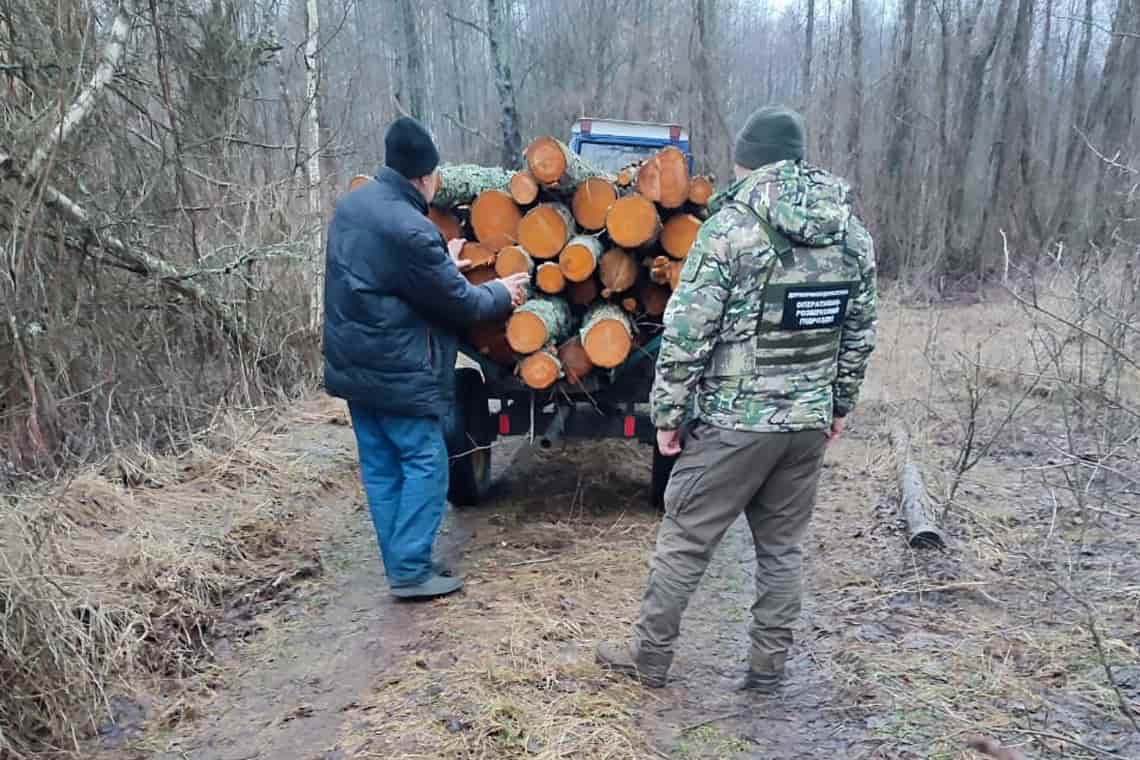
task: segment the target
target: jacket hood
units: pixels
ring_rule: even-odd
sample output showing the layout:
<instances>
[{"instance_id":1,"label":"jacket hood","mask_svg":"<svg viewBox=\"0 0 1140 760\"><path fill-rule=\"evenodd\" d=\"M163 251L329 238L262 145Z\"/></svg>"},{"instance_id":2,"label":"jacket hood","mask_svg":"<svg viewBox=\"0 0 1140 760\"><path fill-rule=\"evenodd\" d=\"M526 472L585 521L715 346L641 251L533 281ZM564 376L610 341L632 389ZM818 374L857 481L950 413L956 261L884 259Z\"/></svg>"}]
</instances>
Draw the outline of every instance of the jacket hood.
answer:
<instances>
[{"instance_id":1,"label":"jacket hood","mask_svg":"<svg viewBox=\"0 0 1140 760\"><path fill-rule=\"evenodd\" d=\"M729 201L745 204L777 231L795 244L811 247L824 247L842 242L846 235L849 220L853 212L850 187L845 180L824 170L796 161L784 161L761 167L735 183L709 204L714 212Z\"/></svg>"}]
</instances>

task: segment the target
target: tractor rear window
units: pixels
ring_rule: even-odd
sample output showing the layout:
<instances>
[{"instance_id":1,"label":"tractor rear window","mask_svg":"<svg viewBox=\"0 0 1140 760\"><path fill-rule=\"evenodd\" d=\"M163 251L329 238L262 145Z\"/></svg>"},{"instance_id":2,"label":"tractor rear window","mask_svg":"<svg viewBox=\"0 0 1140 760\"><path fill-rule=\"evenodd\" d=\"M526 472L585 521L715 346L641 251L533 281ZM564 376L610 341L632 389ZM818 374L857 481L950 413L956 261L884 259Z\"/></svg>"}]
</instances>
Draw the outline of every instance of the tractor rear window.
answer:
<instances>
[{"instance_id":1,"label":"tractor rear window","mask_svg":"<svg viewBox=\"0 0 1140 760\"><path fill-rule=\"evenodd\" d=\"M632 163L646 159L658 151L657 147L639 145L635 146L584 142L580 146L580 155L588 162L600 169L613 173L617 172Z\"/></svg>"}]
</instances>

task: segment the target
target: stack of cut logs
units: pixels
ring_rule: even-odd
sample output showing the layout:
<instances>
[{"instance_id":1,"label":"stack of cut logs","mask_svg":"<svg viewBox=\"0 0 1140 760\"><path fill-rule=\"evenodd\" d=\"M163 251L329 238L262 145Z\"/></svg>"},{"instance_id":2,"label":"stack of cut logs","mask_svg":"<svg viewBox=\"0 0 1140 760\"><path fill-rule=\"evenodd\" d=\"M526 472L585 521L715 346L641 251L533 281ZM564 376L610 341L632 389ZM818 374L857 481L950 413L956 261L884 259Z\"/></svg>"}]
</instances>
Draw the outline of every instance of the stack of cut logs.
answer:
<instances>
[{"instance_id":1,"label":"stack of cut logs","mask_svg":"<svg viewBox=\"0 0 1140 760\"><path fill-rule=\"evenodd\" d=\"M466 338L488 359L505 366L515 365L521 381L533 389L547 389L563 378L576 385L596 369L614 369L657 332L668 299L699 228L714 187L710 177L691 177L685 155L672 146L611 176L591 166L553 137L541 137L530 143L525 153L526 169L516 173L494 168L466 165L441 167L442 182L429 214L447 239L468 238L460 257L472 263L465 275L475 284L523 271L533 276L531 297L506 320L472 325Z\"/></svg>"}]
</instances>

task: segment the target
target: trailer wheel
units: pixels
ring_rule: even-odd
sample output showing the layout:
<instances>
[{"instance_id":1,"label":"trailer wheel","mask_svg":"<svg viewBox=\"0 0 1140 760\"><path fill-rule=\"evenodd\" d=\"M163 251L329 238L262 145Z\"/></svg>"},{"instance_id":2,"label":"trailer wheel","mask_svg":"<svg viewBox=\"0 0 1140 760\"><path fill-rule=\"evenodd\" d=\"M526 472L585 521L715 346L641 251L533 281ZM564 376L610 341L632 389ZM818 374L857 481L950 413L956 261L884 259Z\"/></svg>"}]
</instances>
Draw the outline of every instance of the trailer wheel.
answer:
<instances>
[{"instance_id":1,"label":"trailer wheel","mask_svg":"<svg viewBox=\"0 0 1140 760\"><path fill-rule=\"evenodd\" d=\"M664 498L670 475L677 457L665 457L654 442L651 478L650 499L650 504L653 509L663 513L665 509Z\"/></svg>"},{"instance_id":2,"label":"trailer wheel","mask_svg":"<svg viewBox=\"0 0 1140 760\"><path fill-rule=\"evenodd\" d=\"M449 459L449 476L448 499L457 508L478 506L489 491L491 483L491 445L494 441L495 434L488 408L488 397L483 378L476 369L462 368L455 371L456 400L445 425Z\"/></svg>"}]
</instances>

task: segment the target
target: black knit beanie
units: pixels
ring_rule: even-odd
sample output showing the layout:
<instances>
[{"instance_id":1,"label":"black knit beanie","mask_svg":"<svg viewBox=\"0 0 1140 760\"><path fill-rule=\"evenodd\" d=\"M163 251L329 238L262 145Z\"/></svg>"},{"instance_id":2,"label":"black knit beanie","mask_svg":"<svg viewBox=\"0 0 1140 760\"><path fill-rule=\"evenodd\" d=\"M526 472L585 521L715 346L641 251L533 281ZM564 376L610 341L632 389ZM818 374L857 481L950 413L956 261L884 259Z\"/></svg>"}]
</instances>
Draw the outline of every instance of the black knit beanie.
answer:
<instances>
[{"instance_id":1,"label":"black knit beanie","mask_svg":"<svg viewBox=\"0 0 1140 760\"><path fill-rule=\"evenodd\" d=\"M802 117L796 112L782 107L768 106L758 110L751 115L738 135L735 146L734 161L748 170L785 160L800 160L804 158L805 131Z\"/></svg>"},{"instance_id":2,"label":"black knit beanie","mask_svg":"<svg viewBox=\"0 0 1140 760\"><path fill-rule=\"evenodd\" d=\"M430 175L439 164L439 153L429 132L420 122L413 118L405 116L398 119L390 125L385 134L385 164L409 180Z\"/></svg>"}]
</instances>

